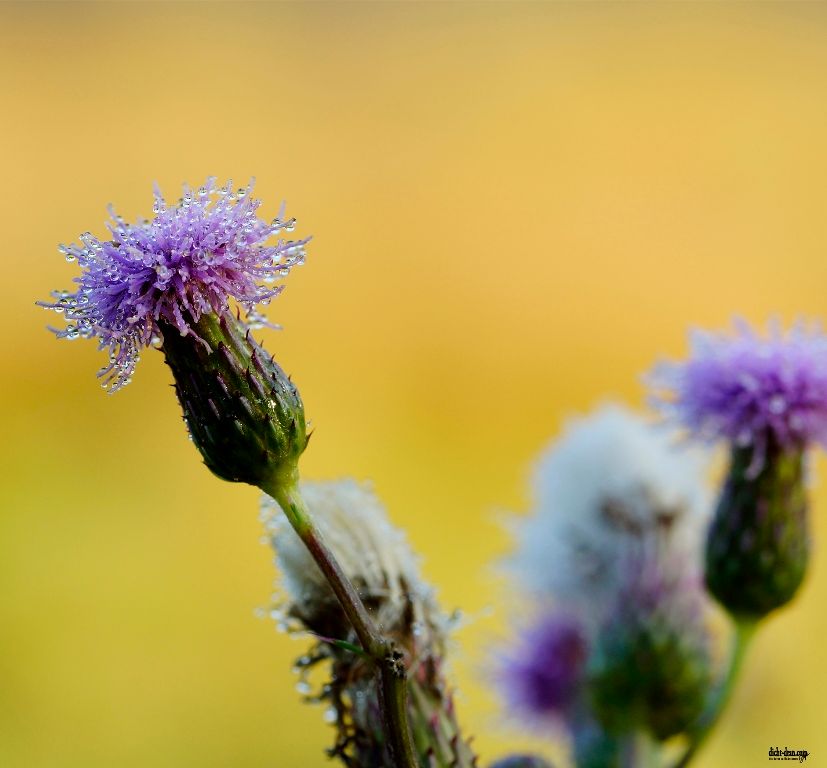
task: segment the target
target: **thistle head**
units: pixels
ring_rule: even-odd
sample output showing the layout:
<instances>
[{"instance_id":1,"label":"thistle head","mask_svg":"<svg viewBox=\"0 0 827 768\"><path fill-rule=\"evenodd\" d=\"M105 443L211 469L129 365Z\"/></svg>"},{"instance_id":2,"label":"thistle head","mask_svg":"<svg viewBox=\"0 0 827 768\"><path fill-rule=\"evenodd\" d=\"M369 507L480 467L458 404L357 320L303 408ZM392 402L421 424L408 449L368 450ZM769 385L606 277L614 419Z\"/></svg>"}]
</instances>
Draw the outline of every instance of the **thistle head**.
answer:
<instances>
[{"instance_id":1,"label":"thistle head","mask_svg":"<svg viewBox=\"0 0 827 768\"><path fill-rule=\"evenodd\" d=\"M654 393L653 402L670 421L702 439L727 441L732 447L751 450L752 458L750 470L754 475L760 470L770 449L775 446L785 451L801 451L811 443L827 446L827 337L817 329L800 323L785 333L778 325L771 325L767 336L760 336L744 323L739 323L732 335L697 332L692 333L692 354L687 361L680 363L660 363L647 378Z\"/></svg>"},{"instance_id":2,"label":"thistle head","mask_svg":"<svg viewBox=\"0 0 827 768\"><path fill-rule=\"evenodd\" d=\"M776 325L762 338L742 323L731 336L695 333L692 357L685 363L659 365L650 378L657 395L656 403L671 420L700 438L725 440L730 446L730 465L707 539L705 575L708 589L728 611L740 618L755 620L792 600L805 575L809 553L809 540L805 478L805 453L809 444L827 445L827 336L801 323L785 333Z\"/></svg>"},{"instance_id":3,"label":"thistle head","mask_svg":"<svg viewBox=\"0 0 827 768\"><path fill-rule=\"evenodd\" d=\"M542 615L524 631L503 662L500 672L500 681L510 710L539 722L554 720L562 722L569 718L579 702L589 648L586 630L574 616L557 611Z\"/></svg>"},{"instance_id":4,"label":"thistle head","mask_svg":"<svg viewBox=\"0 0 827 768\"><path fill-rule=\"evenodd\" d=\"M283 289L272 284L303 261L305 241L279 240L277 234L294 229L294 220L266 222L257 215L261 202L252 198L253 182L233 192L231 181L219 189L211 177L196 192L185 185L179 204L169 207L156 187L152 218L128 223L110 208L109 239L100 239L87 232L80 237L81 245L59 246L69 261L77 261L82 269L74 292L53 292L54 301L41 304L65 316L66 328L53 330L59 338L97 338L100 348L108 351L109 361L99 372L103 387L113 393L130 381L142 348L152 345L161 348L174 375L176 389L191 436L209 468L223 479L270 487L281 482L295 483L296 464L306 444L304 409L297 389L271 357L250 337L250 328L267 324L259 310Z\"/></svg>"},{"instance_id":5,"label":"thistle head","mask_svg":"<svg viewBox=\"0 0 827 768\"><path fill-rule=\"evenodd\" d=\"M713 682L710 634L706 622L707 601L699 581L685 569L678 568L666 573L657 562L645 560L630 564L614 605L595 634L592 653L588 661L587 686L590 706L600 724L610 733L618 735L644 728L660 741L688 730L702 713Z\"/></svg>"},{"instance_id":6,"label":"thistle head","mask_svg":"<svg viewBox=\"0 0 827 768\"><path fill-rule=\"evenodd\" d=\"M204 314L221 314L234 300L254 325L263 322L259 310L283 289L271 284L287 275L292 267L303 262L305 241L275 239L281 232L293 230L295 220L283 220L283 214L269 222L257 216L261 202L252 198L253 181L233 192L232 182L218 188L213 177L196 191L185 185L179 204L169 206L156 186L152 218L128 223L110 207L109 236L101 239L86 231L78 244L59 246L68 261L77 261L81 269L76 291L53 291L52 300L40 304L63 315L66 327L53 330L60 339L97 338L100 348L108 352L108 362L99 372L103 387L113 393L131 380L142 349L160 342L168 333L197 334L196 325Z\"/></svg>"}]
</instances>

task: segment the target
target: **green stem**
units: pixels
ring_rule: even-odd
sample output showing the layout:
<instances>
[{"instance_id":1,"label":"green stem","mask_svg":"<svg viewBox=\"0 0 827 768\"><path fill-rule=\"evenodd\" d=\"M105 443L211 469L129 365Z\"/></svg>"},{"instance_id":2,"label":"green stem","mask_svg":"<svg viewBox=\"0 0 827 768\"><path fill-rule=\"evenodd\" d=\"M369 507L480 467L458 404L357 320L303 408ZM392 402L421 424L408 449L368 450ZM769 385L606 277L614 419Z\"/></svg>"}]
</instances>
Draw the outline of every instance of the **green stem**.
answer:
<instances>
[{"instance_id":1,"label":"green stem","mask_svg":"<svg viewBox=\"0 0 827 768\"><path fill-rule=\"evenodd\" d=\"M659 748L657 743L647 731L639 730L631 734L623 740L620 756L620 765L624 768L656 768L659 764Z\"/></svg>"},{"instance_id":2,"label":"green stem","mask_svg":"<svg viewBox=\"0 0 827 768\"><path fill-rule=\"evenodd\" d=\"M285 483L281 478L263 489L276 500L324 575L352 626L364 650L375 662L381 682L380 688L384 718L392 754L399 768L417 768L407 712L407 694L406 673L400 654L395 652L391 643L379 632L352 583L345 574L314 523L294 478Z\"/></svg>"},{"instance_id":3,"label":"green stem","mask_svg":"<svg viewBox=\"0 0 827 768\"><path fill-rule=\"evenodd\" d=\"M658 743L647 731L641 730L637 736L637 749L638 757L637 768L656 768L660 765L659 757L660 751Z\"/></svg>"},{"instance_id":4,"label":"green stem","mask_svg":"<svg viewBox=\"0 0 827 768\"><path fill-rule=\"evenodd\" d=\"M719 686L695 728L689 744L685 753L675 764L673 768L685 768L690 762L705 742L718 722L730 699L744 662L746 652L757 626L756 621L747 619L736 619L732 650L726 675Z\"/></svg>"}]
</instances>

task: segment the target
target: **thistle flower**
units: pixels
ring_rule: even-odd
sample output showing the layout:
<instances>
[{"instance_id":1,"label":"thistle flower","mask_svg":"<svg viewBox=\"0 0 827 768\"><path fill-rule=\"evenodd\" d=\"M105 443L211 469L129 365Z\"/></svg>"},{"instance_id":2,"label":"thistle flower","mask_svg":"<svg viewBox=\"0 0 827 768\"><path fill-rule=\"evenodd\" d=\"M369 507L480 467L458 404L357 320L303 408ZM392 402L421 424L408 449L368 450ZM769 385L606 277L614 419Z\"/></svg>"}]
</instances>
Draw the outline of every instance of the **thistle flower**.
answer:
<instances>
[{"instance_id":1,"label":"thistle flower","mask_svg":"<svg viewBox=\"0 0 827 768\"><path fill-rule=\"evenodd\" d=\"M704 453L679 448L669 434L651 425L633 411L617 405L608 405L571 424L563 435L540 456L534 475L535 502L530 516L516 523L517 548L507 563L533 596L573 609L584 620L599 620L615 597L620 569L644 552L655 553L666 568L676 560L689 566L700 561L701 542L710 504L705 478L707 463Z\"/></svg>"},{"instance_id":2,"label":"thistle flower","mask_svg":"<svg viewBox=\"0 0 827 768\"><path fill-rule=\"evenodd\" d=\"M548 615L543 615L525 631L504 661L500 674L501 683L511 711L541 722L550 720L562 722L571 715L581 695L588 652L588 641L585 629L575 617L558 611L554 611Z\"/></svg>"},{"instance_id":3,"label":"thistle flower","mask_svg":"<svg viewBox=\"0 0 827 768\"><path fill-rule=\"evenodd\" d=\"M250 337L250 328L266 322L258 310L283 289L269 286L303 261L306 240L268 243L281 230L292 230L295 220L266 222L256 216L261 202L251 197L253 182L233 193L231 181L219 189L211 177L194 193L186 184L179 205L168 207L157 187L155 192L154 219L128 224L111 209L110 240L103 241L86 232L81 238L82 245L60 246L68 259L78 261L82 269L76 292L53 292L55 301L43 305L63 314L68 323L64 330L53 329L59 338L97 338L100 348L109 350L109 364L99 371L104 387L113 393L130 381L142 347L160 346L175 378L176 390L191 435L207 466L221 478L270 488L293 481L297 461L307 442L303 406L297 389L271 357ZM246 311L246 322L231 311L231 300Z\"/></svg>"},{"instance_id":4,"label":"thistle flower","mask_svg":"<svg viewBox=\"0 0 827 768\"><path fill-rule=\"evenodd\" d=\"M804 577L810 552L805 482L805 450L812 443L827 445L827 337L801 324L786 333L773 326L765 339L757 336L742 323L734 336L695 333L692 357L685 363L660 364L649 378L656 393L656 403L667 417L700 438L726 440L730 446L730 466L706 543L706 584L719 602L737 618L752 621L791 601Z\"/></svg>"},{"instance_id":5,"label":"thistle flower","mask_svg":"<svg viewBox=\"0 0 827 768\"><path fill-rule=\"evenodd\" d=\"M744 322L739 322L733 335L715 334L699 331L692 333L692 356L685 363L660 363L647 378L655 394L653 402L671 421L706 441L724 439L736 448L751 448L753 458L750 471L756 475L773 445L786 451L801 450L813 441L827 447L827 336L800 323L785 334L779 326L772 325L766 338L759 337Z\"/></svg>"},{"instance_id":6,"label":"thistle flower","mask_svg":"<svg viewBox=\"0 0 827 768\"><path fill-rule=\"evenodd\" d=\"M408 667L408 711L416 750L423 764L436 767L471 768L475 759L458 726L451 694L444 678L446 646L451 622L438 607L434 592L421 578L418 562L403 533L390 523L380 502L369 487L349 479L337 482L302 482L299 489L316 524L349 580L353 583L376 622L391 640ZM316 699L327 703L337 730L336 744L330 752L346 765L391 768L397 765L387 750L387 739L382 721L376 679L368 662L352 652L355 638L329 586L294 532L285 522L275 501L265 496L262 503L262 518L276 554L286 600L281 610L295 622L321 639L298 664L304 670L326 661L331 664L330 680Z\"/></svg>"},{"instance_id":7,"label":"thistle flower","mask_svg":"<svg viewBox=\"0 0 827 768\"><path fill-rule=\"evenodd\" d=\"M179 205L169 207L156 186L153 220L140 219L130 225L110 207L110 239L102 240L86 231L78 244L59 246L68 261L78 261L82 271L76 291L53 291L53 301L41 304L63 315L68 324L62 329L52 329L60 339L98 338L100 348L108 350L110 362L99 371L103 387L113 393L130 381L142 348L158 343L173 329L181 335L198 335L197 323L204 314L221 314L234 299L246 312L253 325L264 322L258 308L280 293L282 286L270 287L271 283L286 276L294 265L303 263L305 240L268 242L279 233L292 230L296 220L282 220L283 213L269 223L257 217L260 201L251 198L254 182L233 192L231 181L218 189L212 176L195 192L185 184Z\"/></svg>"}]
</instances>

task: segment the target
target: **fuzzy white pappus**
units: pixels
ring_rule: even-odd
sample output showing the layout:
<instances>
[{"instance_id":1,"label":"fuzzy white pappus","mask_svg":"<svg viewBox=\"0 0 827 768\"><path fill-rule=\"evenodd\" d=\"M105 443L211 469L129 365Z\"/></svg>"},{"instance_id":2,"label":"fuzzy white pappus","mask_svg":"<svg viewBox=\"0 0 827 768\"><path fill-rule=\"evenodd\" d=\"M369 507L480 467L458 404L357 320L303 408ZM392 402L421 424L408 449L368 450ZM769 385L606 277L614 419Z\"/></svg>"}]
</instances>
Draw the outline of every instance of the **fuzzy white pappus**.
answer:
<instances>
[{"instance_id":1,"label":"fuzzy white pappus","mask_svg":"<svg viewBox=\"0 0 827 768\"><path fill-rule=\"evenodd\" d=\"M667 569L699 570L703 536L711 510L711 497L706 477L709 461L707 453L679 445L673 435L624 406L609 404L569 424L561 437L550 444L539 457L534 472L534 501L530 515L514 522L517 547L507 564L530 593L564 604L589 605L595 615L612 596L630 559L654 557Z\"/></svg>"}]
</instances>

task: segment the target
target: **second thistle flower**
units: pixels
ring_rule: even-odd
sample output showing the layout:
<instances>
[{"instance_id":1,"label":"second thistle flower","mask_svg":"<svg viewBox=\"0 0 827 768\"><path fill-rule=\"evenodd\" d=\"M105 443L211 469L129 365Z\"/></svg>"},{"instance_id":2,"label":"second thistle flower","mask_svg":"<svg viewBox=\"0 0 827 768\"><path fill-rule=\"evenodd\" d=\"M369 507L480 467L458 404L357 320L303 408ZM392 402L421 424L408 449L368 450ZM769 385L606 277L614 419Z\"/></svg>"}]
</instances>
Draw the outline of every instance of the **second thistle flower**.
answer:
<instances>
[{"instance_id":1,"label":"second thistle flower","mask_svg":"<svg viewBox=\"0 0 827 768\"><path fill-rule=\"evenodd\" d=\"M740 619L752 621L791 601L804 578L810 549L805 478L806 451L812 443L827 445L827 338L817 330L800 325L785 334L776 326L763 338L742 324L733 335L694 334L691 359L683 363L661 364L651 376L651 383L658 395L656 403L669 418L699 438L726 441L730 450L729 469L707 540L705 576L710 591L728 611Z\"/></svg>"}]
</instances>

